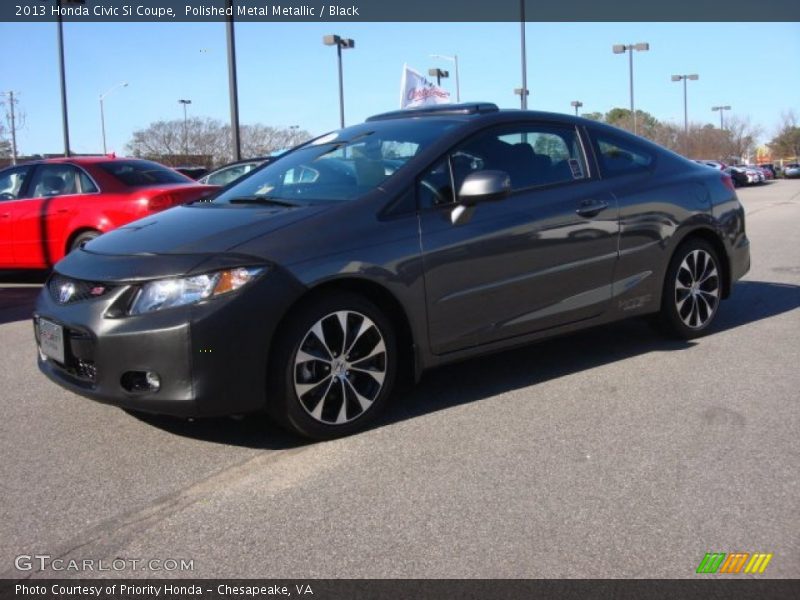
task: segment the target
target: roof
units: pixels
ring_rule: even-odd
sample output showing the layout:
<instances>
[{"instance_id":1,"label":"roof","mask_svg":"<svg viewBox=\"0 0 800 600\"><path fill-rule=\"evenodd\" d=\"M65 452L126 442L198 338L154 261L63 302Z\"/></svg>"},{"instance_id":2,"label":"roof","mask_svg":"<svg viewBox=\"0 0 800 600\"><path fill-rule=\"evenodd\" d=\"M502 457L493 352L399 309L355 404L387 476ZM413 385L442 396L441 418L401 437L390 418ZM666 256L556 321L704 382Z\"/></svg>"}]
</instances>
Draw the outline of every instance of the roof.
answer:
<instances>
[{"instance_id":1,"label":"roof","mask_svg":"<svg viewBox=\"0 0 800 600\"><path fill-rule=\"evenodd\" d=\"M111 162L117 160L145 160L132 157L118 157L112 154L110 155L74 155L48 158L44 158L28 161L24 164L58 163L96 164L95 163Z\"/></svg>"},{"instance_id":2,"label":"roof","mask_svg":"<svg viewBox=\"0 0 800 600\"><path fill-rule=\"evenodd\" d=\"M444 104L392 111L371 116L365 121L369 122L374 121L415 117L434 116L461 115L473 115L499 112L497 104L482 102L477 103Z\"/></svg>"}]
</instances>

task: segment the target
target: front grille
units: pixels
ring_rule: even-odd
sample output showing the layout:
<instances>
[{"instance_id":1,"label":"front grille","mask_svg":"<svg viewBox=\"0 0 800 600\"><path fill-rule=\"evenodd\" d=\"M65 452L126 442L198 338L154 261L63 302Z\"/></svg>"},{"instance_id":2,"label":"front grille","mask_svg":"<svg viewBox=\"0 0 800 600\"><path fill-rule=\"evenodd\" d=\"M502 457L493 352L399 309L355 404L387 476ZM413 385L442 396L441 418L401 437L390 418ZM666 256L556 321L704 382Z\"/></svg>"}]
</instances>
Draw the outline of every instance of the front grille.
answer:
<instances>
[{"instance_id":1,"label":"front grille","mask_svg":"<svg viewBox=\"0 0 800 600\"><path fill-rule=\"evenodd\" d=\"M104 296L115 288L105 283L87 281L68 278L58 274L54 274L48 281L47 286L52 299L59 304L69 304L98 298Z\"/></svg>"},{"instance_id":2,"label":"front grille","mask_svg":"<svg viewBox=\"0 0 800 600\"><path fill-rule=\"evenodd\" d=\"M75 376L86 381L93 383L96 381L97 374L97 370L94 362L77 359L74 369Z\"/></svg>"}]
</instances>

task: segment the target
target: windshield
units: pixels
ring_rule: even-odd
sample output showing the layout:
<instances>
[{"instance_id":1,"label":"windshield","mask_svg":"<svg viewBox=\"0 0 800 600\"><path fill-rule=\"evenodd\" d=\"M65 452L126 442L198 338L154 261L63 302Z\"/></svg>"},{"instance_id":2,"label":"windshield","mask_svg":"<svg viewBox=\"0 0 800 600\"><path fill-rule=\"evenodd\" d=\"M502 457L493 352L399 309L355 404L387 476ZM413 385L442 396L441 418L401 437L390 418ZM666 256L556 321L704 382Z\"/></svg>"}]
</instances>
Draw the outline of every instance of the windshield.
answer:
<instances>
[{"instance_id":1,"label":"windshield","mask_svg":"<svg viewBox=\"0 0 800 600\"><path fill-rule=\"evenodd\" d=\"M328 134L289 154L236 184L214 199L213 203L235 203L248 201L281 202L289 205L347 201L358 197L374 189L394 174L405 163L428 147L446 131L459 123L455 120L422 119L383 121L363 124Z\"/></svg>"}]
</instances>

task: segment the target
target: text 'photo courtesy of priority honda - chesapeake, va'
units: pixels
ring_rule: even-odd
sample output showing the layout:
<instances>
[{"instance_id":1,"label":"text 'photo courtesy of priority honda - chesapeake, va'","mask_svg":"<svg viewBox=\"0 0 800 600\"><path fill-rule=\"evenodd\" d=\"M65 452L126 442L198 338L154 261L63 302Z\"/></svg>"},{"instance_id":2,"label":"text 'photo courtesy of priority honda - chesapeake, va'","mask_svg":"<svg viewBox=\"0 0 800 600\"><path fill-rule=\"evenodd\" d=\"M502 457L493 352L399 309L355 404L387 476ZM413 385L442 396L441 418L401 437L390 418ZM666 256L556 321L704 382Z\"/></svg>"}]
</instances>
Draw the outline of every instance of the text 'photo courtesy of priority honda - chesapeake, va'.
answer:
<instances>
[{"instance_id":1,"label":"text 'photo courtesy of priority honda - chesapeake, va'","mask_svg":"<svg viewBox=\"0 0 800 600\"><path fill-rule=\"evenodd\" d=\"M397 600L575 598L782 599L800 595L800 404L800 251L800 68L800 8L787 0L648 3L577 0L567 5L544 5L531 0L364 2L229 0L16 0L0 7L0 477L0 596L17 599L293 598Z\"/></svg>"}]
</instances>

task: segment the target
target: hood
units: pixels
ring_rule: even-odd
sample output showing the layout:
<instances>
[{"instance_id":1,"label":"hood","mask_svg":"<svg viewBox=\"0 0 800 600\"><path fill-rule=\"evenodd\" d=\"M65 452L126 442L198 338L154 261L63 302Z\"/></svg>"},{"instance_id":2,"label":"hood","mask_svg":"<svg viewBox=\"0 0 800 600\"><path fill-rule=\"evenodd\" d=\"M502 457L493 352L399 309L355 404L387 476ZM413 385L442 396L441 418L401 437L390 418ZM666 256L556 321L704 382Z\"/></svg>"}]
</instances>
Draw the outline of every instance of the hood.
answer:
<instances>
[{"instance_id":1,"label":"hood","mask_svg":"<svg viewBox=\"0 0 800 600\"><path fill-rule=\"evenodd\" d=\"M193 205L176 207L133 222L105 234L87 244L84 249L91 254L122 256L139 256L173 254L213 254L226 252L241 244L321 212L326 207L314 206L291 208L200 203Z\"/></svg>"},{"instance_id":2,"label":"hood","mask_svg":"<svg viewBox=\"0 0 800 600\"><path fill-rule=\"evenodd\" d=\"M199 204L173 208L139 220L109 232L90 242L81 249L72 252L56 265L55 270L67 276L92 281L133 281L184 275L266 261L269 257L254 253L251 246L248 254L237 252L236 247L324 211L329 207L313 206L293 208Z\"/></svg>"}]
</instances>

